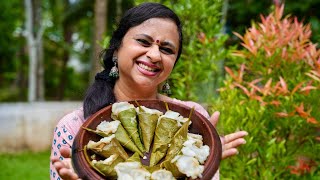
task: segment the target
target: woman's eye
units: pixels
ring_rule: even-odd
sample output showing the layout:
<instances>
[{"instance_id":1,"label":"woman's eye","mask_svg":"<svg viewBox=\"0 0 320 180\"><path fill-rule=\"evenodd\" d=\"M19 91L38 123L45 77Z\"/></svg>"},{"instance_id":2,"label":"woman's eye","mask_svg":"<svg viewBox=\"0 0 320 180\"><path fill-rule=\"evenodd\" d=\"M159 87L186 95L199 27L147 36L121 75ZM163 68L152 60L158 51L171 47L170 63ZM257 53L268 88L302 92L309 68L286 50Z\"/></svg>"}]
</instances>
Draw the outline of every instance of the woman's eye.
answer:
<instances>
[{"instance_id":1,"label":"woman's eye","mask_svg":"<svg viewBox=\"0 0 320 180\"><path fill-rule=\"evenodd\" d=\"M160 47L160 51L166 54L174 54L174 51L172 49L164 47Z\"/></svg>"},{"instance_id":2,"label":"woman's eye","mask_svg":"<svg viewBox=\"0 0 320 180\"><path fill-rule=\"evenodd\" d=\"M150 42L144 39L136 39L137 42L144 46L149 46L152 44Z\"/></svg>"}]
</instances>

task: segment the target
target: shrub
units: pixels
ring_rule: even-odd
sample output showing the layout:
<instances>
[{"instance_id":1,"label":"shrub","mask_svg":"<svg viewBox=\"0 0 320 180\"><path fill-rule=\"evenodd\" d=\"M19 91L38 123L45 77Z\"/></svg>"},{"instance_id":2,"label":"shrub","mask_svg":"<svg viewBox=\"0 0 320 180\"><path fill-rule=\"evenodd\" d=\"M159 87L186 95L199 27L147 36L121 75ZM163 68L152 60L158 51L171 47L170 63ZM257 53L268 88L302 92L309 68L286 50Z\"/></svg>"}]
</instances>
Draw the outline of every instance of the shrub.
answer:
<instances>
[{"instance_id":1,"label":"shrub","mask_svg":"<svg viewBox=\"0 0 320 180\"><path fill-rule=\"evenodd\" d=\"M186 100L190 100L204 102L208 103L213 101L215 96L214 91L222 80L221 76L223 69L222 65L227 53L224 47L225 42L228 37L222 33L222 26L220 22L221 17L222 1L218 0L210 1L204 1L200 3L198 0L182 0L177 3L167 3L179 16L183 24L184 44L184 48L181 57L169 79L172 83L173 89L172 87L173 96L179 99Z\"/></svg>"},{"instance_id":2,"label":"shrub","mask_svg":"<svg viewBox=\"0 0 320 180\"><path fill-rule=\"evenodd\" d=\"M284 4L275 8L273 12L266 17L261 16L261 23L254 23L243 36L235 33L242 41L242 49L234 51L231 61L225 69L228 74L224 87L220 89L221 95L219 100L213 106L215 110L221 111L221 117L218 129L228 134L238 128L246 130L250 133L246 145L240 148L240 155L222 162L221 171L222 177L228 177L234 179L250 179L254 178L269 179L291 179L320 177L319 158L320 146L319 139L320 115L320 50L310 40L311 33L310 26L298 21L295 17L289 16L283 17Z\"/></svg>"}]
</instances>

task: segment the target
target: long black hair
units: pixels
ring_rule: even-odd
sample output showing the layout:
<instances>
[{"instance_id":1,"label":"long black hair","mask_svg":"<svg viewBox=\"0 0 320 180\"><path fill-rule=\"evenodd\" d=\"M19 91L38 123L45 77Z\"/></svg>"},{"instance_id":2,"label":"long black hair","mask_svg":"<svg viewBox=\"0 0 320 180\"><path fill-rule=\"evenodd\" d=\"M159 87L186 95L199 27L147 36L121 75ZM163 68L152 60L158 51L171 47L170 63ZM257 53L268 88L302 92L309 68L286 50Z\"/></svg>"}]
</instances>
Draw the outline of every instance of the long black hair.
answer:
<instances>
[{"instance_id":1,"label":"long black hair","mask_svg":"<svg viewBox=\"0 0 320 180\"><path fill-rule=\"evenodd\" d=\"M112 58L115 51L118 50L121 45L123 38L130 28L134 27L139 25L145 21L152 18L166 18L172 20L177 26L178 31L179 35L179 48L176 63L179 58L181 54L182 48L182 26L178 16L170 9L162 4L156 3L144 3L132 8L127 11L121 19L117 29L113 33L109 43L109 47L103 51L102 55L103 61L104 70L96 75L94 83L88 88L83 104L84 114L85 119L102 108L116 101L113 91L116 79L108 76L111 69L114 65Z\"/></svg>"}]
</instances>

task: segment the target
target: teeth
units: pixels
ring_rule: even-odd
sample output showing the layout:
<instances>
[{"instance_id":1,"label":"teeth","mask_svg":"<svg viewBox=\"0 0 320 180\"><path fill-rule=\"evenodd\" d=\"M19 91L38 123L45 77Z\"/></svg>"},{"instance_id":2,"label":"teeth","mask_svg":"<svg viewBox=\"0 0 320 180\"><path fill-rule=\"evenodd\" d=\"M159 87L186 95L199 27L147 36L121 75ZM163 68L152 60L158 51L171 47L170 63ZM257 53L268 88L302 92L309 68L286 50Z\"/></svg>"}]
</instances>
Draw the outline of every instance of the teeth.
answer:
<instances>
[{"instance_id":1,"label":"teeth","mask_svg":"<svg viewBox=\"0 0 320 180\"><path fill-rule=\"evenodd\" d=\"M155 69L154 69L141 63L139 63L138 66L148 71L154 72L157 70Z\"/></svg>"}]
</instances>

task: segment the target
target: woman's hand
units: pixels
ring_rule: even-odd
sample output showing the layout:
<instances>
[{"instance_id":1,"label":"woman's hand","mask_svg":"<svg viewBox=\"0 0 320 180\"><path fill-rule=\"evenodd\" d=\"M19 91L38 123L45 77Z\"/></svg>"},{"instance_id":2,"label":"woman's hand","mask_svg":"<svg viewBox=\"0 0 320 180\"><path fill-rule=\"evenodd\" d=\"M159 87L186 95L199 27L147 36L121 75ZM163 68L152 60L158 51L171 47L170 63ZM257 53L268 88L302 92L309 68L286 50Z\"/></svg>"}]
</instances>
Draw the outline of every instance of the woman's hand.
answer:
<instances>
[{"instance_id":1,"label":"woman's hand","mask_svg":"<svg viewBox=\"0 0 320 180\"><path fill-rule=\"evenodd\" d=\"M61 155L64 157L64 160L60 160L59 157L53 157L51 160L59 175L63 180L80 180L80 179L76 173L73 170L71 163L71 153L70 148L65 147L61 147L60 150Z\"/></svg>"},{"instance_id":2,"label":"woman's hand","mask_svg":"<svg viewBox=\"0 0 320 180\"><path fill-rule=\"evenodd\" d=\"M249 134L245 131L239 131L237 132L236 132L220 137L222 145L222 159L224 159L238 154L237 146L238 147L241 145L246 143L244 137ZM210 118L210 121L215 127L219 119L220 114L217 110L216 112L214 112Z\"/></svg>"}]
</instances>

